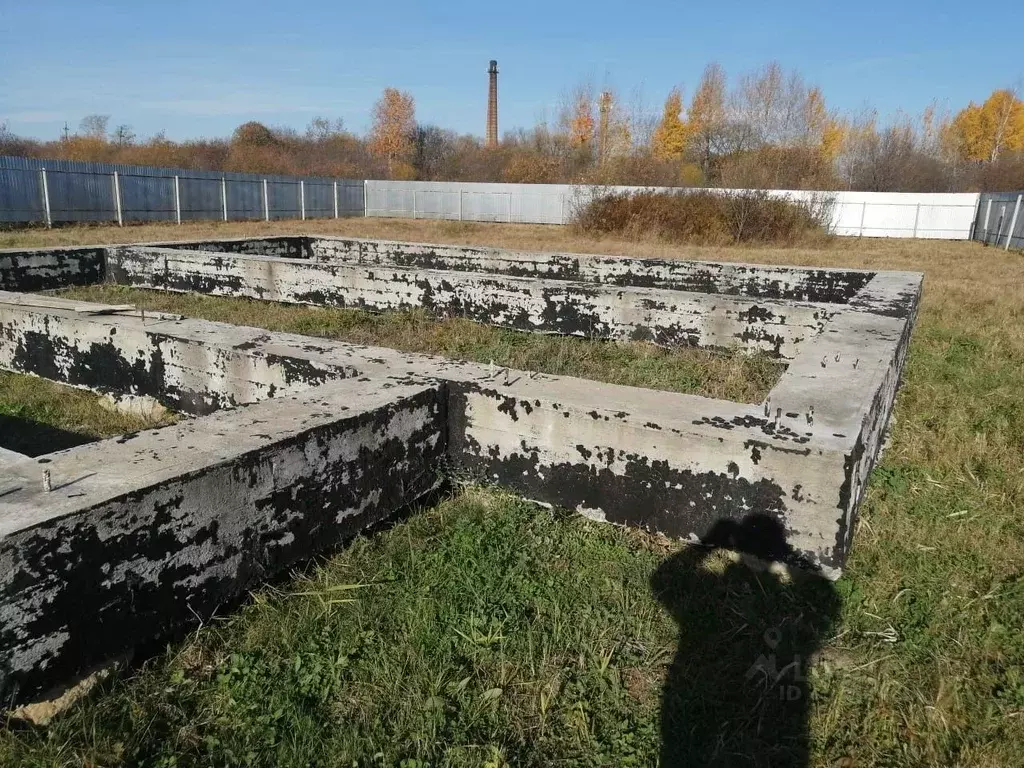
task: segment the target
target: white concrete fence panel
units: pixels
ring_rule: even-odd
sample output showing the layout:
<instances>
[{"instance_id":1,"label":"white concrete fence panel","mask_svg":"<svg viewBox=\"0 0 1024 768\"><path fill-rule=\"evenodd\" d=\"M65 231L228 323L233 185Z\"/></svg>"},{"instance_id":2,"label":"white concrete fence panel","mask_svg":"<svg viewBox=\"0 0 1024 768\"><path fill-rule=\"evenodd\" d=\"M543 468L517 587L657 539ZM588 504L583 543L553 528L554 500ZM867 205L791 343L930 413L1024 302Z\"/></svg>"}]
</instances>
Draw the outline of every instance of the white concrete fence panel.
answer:
<instances>
[{"instance_id":1,"label":"white concrete fence panel","mask_svg":"<svg viewBox=\"0 0 1024 768\"><path fill-rule=\"evenodd\" d=\"M393 181L366 180L365 216L527 223L566 224L579 205L595 196L618 192L654 189L684 193L691 190L670 188L622 187L596 187L576 185ZM837 235L850 236L962 239L970 239L979 197L978 193L928 193L816 192L771 190L771 194L807 201L831 201L833 228ZM726 193L735 190L711 190Z\"/></svg>"},{"instance_id":2,"label":"white concrete fence panel","mask_svg":"<svg viewBox=\"0 0 1024 768\"><path fill-rule=\"evenodd\" d=\"M10 157L0 157L0 223L52 223L90 221L174 221L212 219L301 219L317 217L366 216L541 224L566 224L580 205L598 195L654 188L684 194L693 190L674 188L533 184L395 181L308 178L182 170ZM772 194L799 200L830 201L832 227L837 235L899 238L972 239L1011 248L1024 248L1024 216L1019 193L937 193L821 192L771 190ZM725 195L736 190L711 190Z\"/></svg>"}]
</instances>

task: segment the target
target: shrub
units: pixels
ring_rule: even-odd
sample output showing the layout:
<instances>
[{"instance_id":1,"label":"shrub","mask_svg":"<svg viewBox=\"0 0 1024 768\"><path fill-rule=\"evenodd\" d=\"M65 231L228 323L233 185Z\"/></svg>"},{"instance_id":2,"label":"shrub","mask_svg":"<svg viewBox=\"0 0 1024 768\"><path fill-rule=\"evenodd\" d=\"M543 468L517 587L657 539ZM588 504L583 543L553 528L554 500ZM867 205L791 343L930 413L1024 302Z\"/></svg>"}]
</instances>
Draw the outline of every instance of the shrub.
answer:
<instances>
[{"instance_id":1,"label":"shrub","mask_svg":"<svg viewBox=\"0 0 1024 768\"><path fill-rule=\"evenodd\" d=\"M719 192L702 191L688 192L641 191L620 193L595 198L577 205L571 222L577 232L594 235L619 234L634 239L656 239L670 242L709 245L748 243L788 244L825 237L830 232L831 200L814 198L809 201L796 201L773 196L763 191Z\"/></svg>"}]
</instances>

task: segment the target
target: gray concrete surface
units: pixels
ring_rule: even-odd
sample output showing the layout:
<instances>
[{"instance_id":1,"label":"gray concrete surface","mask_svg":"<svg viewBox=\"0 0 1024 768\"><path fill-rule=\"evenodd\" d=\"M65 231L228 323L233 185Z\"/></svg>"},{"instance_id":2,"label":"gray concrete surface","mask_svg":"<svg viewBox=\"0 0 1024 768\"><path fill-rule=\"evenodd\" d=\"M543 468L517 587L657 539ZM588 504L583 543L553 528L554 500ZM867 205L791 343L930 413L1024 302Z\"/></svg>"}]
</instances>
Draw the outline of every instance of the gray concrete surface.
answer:
<instances>
[{"instance_id":1,"label":"gray concrete surface","mask_svg":"<svg viewBox=\"0 0 1024 768\"><path fill-rule=\"evenodd\" d=\"M177 426L106 441L0 467L0 658L8 658L0 686L9 695L30 690L211 609L264 577L423 496L450 475L502 484L533 500L564 506L597 519L699 541L720 521L767 514L787 531L787 551L767 553L837 576L850 550L858 505L882 439L896 393L921 290L920 274L776 268L541 254L368 241L278 238L282 243L220 242L220 252L197 251L191 243L106 248L105 274L131 284L281 300L328 289L383 307L416 305L455 314L460 290L473 292L473 318L507 325L510 296L561 298L548 313L552 321L597 310L603 319L591 331L613 339L657 317L700 332L663 337L662 342L764 349L758 329L782 339L773 349L789 366L763 403L752 405L460 362L429 356L164 315L83 313L81 303L0 293L0 366L103 392L152 397L170 407L203 416ZM99 614L123 630L114 638L89 631L89 617ZM55 490L43 493L40 474L48 468ZM16 254L18 263L41 263L39 255Z\"/></svg>"},{"instance_id":2,"label":"gray concrete surface","mask_svg":"<svg viewBox=\"0 0 1024 768\"><path fill-rule=\"evenodd\" d=\"M4 487L0 509L0 693L16 700L129 647L210 615L219 604L237 597L248 587L386 517L439 486L445 446L444 404L436 384L395 384L351 380L154 430L91 444L4 467ZM52 491L43 490L42 472L50 472Z\"/></svg>"},{"instance_id":3,"label":"gray concrete surface","mask_svg":"<svg viewBox=\"0 0 1024 768\"><path fill-rule=\"evenodd\" d=\"M380 267L263 256L213 254L208 252L137 246L111 247L108 264L111 278L119 284L203 294L247 297L282 302L383 311L424 307L437 317L458 317L519 330L617 340L644 340L664 346L686 345L726 349L740 347L788 358L794 356L803 340L818 333L834 312L829 304L706 294L677 290L406 267Z\"/></svg>"}]
</instances>

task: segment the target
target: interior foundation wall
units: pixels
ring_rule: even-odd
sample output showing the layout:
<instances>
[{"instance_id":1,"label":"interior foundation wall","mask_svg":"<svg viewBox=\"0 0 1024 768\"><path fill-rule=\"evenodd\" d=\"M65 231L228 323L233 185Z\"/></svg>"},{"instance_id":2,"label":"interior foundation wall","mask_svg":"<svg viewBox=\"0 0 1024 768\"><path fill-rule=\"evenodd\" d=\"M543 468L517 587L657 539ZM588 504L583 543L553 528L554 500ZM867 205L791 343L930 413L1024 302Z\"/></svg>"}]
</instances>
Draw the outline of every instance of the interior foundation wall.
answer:
<instances>
[{"instance_id":1,"label":"interior foundation wall","mask_svg":"<svg viewBox=\"0 0 1024 768\"><path fill-rule=\"evenodd\" d=\"M194 415L204 415L225 407L257 402L283 392L309 388L356 373L350 368L282 357L269 353L254 354L222 343L210 344L205 339L176 336L165 331L176 321L150 313L148 328L143 317L138 325L111 324L102 318L76 315L72 301L62 310L2 303L5 295L0 291L0 367L106 393L151 396L170 409Z\"/></svg>"},{"instance_id":2,"label":"interior foundation wall","mask_svg":"<svg viewBox=\"0 0 1024 768\"><path fill-rule=\"evenodd\" d=\"M452 475L501 484L529 498L574 509L591 517L698 541L721 521L768 515L786 531L784 550L758 553L802 563L834 578L848 557L858 505L893 406L921 291L921 275L664 262L335 239L280 238L212 243L216 251L195 251L195 243L82 249L74 258L27 252L0 254L14 286L71 284L98 276L128 285L319 305L388 309L414 307L526 330L767 351L787 359L787 369L763 403L752 405L500 368L154 313L128 312L50 297L0 292L0 367L111 393L146 394L199 419L38 457L0 455L0 698L18 698L89 663L208 612L271 574L424 496Z\"/></svg>"},{"instance_id":3,"label":"interior foundation wall","mask_svg":"<svg viewBox=\"0 0 1024 768\"><path fill-rule=\"evenodd\" d=\"M704 294L684 291L402 267L377 267L337 262L316 262L255 256L238 256L137 246L111 247L108 268L112 279L120 284L184 292L246 297L283 302L384 311L422 307L439 317L459 317L520 330L608 339L650 341L665 346L685 345L727 349L740 348L786 358L794 357L803 341L819 333L835 310L827 304Z\"/></svg>"}]
</instances>

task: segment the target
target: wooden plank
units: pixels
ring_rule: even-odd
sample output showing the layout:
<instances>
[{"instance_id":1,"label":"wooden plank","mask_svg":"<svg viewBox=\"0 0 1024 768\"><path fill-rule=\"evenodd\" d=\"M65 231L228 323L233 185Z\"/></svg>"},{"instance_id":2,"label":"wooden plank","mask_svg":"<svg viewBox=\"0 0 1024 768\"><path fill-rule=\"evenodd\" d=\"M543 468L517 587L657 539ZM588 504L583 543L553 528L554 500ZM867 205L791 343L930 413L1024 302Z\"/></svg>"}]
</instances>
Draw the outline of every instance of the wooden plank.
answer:
<instances>
[{"instance_id":1,"label":"wooden plank","mask_svg":"<svg viewBox=\"0 0 1024 768\"><path fill-rule=\"evenodd\" d=\"M86 305L79 305L74 307L74 311L81 314L97 315L112 314L122 312L134 312L136 309L135 305L128 304L120 305L111 305L90 304Z\"/></svg>"}]
</instances>

